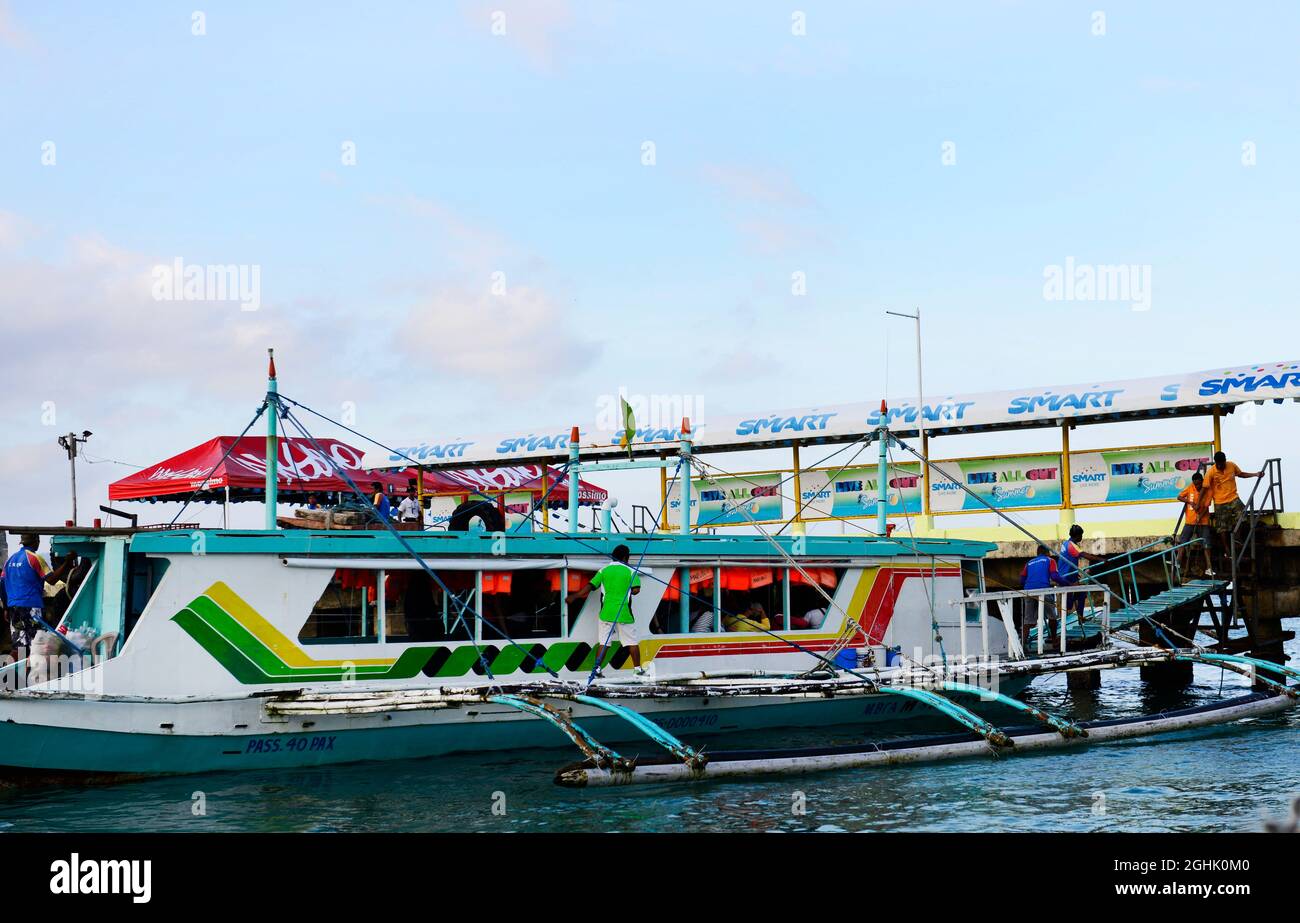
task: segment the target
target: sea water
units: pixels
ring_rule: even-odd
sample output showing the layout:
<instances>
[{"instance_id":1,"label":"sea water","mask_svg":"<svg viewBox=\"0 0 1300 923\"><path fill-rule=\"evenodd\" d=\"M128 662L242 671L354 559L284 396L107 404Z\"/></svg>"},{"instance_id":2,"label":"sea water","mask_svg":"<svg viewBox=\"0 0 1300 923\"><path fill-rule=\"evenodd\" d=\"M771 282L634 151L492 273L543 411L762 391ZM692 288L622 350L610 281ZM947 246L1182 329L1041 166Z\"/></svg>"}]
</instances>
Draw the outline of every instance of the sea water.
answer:
<instances>
[{"instance_id":1,"label":"sea water","mask_svg":"<svg viewBox=\"0 0 1300 923\"><path fill-rule=\"evenodd\" d=\"M206 774L127 783L0 789L0 831L340 832L345 831L771 831L1249 831L1285 814L1291 797L1300 793L1300 710L1299 706L1278 716L1174 735L1000 759L835 771L800 776L576 790L553 785L553 771L577 757L563 748L309 769ZM1246 692L1245 678L1198 665L1194 684L1179 692L1155 692L1140 680L1137 669L1105 672L1100 691L1070 692L1061 677L1043 678L1031 687L1026 700L1049 711L1083 720L1124 716L1202 704ZM851 727L778 731L700 739L711 749L759 744L809 746L857 742L863 737ZM624 754L653 751L648 745L621 747ZM1300 658L1300 644L1290 642L1288 652ZM937 723L926 731L951 730Z\"/></svg>"}]
</instances>

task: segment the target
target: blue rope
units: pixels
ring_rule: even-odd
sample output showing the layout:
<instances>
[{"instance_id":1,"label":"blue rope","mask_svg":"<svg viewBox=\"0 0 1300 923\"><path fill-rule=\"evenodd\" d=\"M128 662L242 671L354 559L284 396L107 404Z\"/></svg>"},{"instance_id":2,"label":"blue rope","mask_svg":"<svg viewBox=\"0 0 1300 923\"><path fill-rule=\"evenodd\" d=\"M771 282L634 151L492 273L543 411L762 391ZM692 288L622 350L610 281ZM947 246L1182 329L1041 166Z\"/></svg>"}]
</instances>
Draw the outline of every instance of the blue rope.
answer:
<instances>
[{"instance_id":1,"label":"blue rope","mask_svg":"<svg viewBox=\"0 0 1300 923\"><path fill-rule=\"evenodd\" d=\"M599 646L598 655L594 660L592 669L587 678L586 687L590 687L596 675L600 670L605 654L609 647L618 624L616 620L610 623L610 627L603 644ZM669 491L665 491L664 499L657 518L662 518L667 506L669 494L671 490L671 484L675 484L681 469L682 461L679 459L672 478ZM639 577L644 560L649 547L648 542L643 545L641 554L632 572ZM630 607L633 584L630 580L622 605Z\"/></svg>"},{"instance_id":2,"label":"blue rope","mask_svg":"<svg viewBox=\"0 0 1300 923\"><path fill-rule=\"evenodd\" d=\"M544 521L548 514L546 504L549 497L559 484L562 479L555 479L541 499L539 505ZM571 463L566 461L560 471L567 480L569 468ZM523 525L525 520L521 520L512 531L512 534L516 534ZM550 468L544 462L542 468L544 472L549 472ZM576 483L570 485L570 490L577 490L579 485ZM575 477L575 481L580 480Z\"/></svg>"},{"instance_id":3,"label":"blue rope","mask_svg":"<svg viewBox=\"0 0 1300 923\"><path fill-rule=\"evenodd\" d=\"M496 678L477 643L472 640L472 633L465 624L464 614L469 607L454 594L400 532L389 522L383 522L385 527L420 565L422 569L442 590L449 597L457 601L457 627L465 627L475 646L479 661L488 677L495 682ZM558 679L558 675L528 649L516 642L486 619L480 619L479 623L487 625L503 639L515 647L520 648L535 665L539 665L553 677ZM322 456L328 458L319 444L292 412L285 409L284 415L313 445ZM331 461L330 465L346 482L356 496L364 502L365 497L346 471Z\"/></svg>"},{"instance_id":4,"label":"blue rope","mask_svg":"<svg viewBox=\"0 0 1300 923\"><path fill-rule=\"evenodd\" d=\"M807 655L834 669L845 669L832 661L790 639L778 634L773 631L754 625L754 630L767 634L790 647L796 651ZM341 428L390 452L394 455L404 459L418 466L419 463L406 454L385 445L341 423L337 423ZM445 586L429 568L413 549L409 547L397 531L389 527L408 550L419 561L421 565L446 592ZM311 413L324 421L332 423L336 422L307 406L283 395L278 395L280 401L286 401ZM634 569L638 576L645 576L667 587L671 583L642 570L640 566L644 559L648 545L638 560L638 565ZM607 550L581 538L579 533L575 532L568 537L591 550L604 554ZM690 593L689 586L680 589L693 601L706 602L712 607L713 601ZM855 443L851 443L821 460L818 464L823 463L852 447ZM365 496L359 492L346 473L341 472L349 484L362 500L366 500ZM845 670L850 674L868 682L875 682L869 678L853 670ZM489 496L473 489L469 492L490 500L494 499ZM553 677L558 678L557 674L542 663L543 668ZM719 607L720 614L734 616L738 615ZM594 672L588 676L588 686L594 680ZM677 480L680 464L674 474L673 483ZM612 627L606 641L612 640L613 630ZM665 502L660 511L661 515L666 508L666 497ZM302 425L294 418L295 423L302 429ZM530 653L529 658L536 660Z\"/></svg>"}]
</instances>

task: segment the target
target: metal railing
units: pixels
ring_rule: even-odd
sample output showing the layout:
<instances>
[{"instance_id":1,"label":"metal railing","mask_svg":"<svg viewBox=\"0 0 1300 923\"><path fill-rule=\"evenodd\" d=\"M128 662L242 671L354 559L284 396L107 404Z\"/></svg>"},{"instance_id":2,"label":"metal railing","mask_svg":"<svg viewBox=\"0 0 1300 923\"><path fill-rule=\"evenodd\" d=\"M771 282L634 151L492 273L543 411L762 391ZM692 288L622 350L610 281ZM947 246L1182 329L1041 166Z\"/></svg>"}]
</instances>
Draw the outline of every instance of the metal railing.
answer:
<instances>
[{"instance_id":1,"label":"metal railing","mask_svg":"<svg viewBox=\"0 0 1300 923\"><path fill-rule=\"evenodd\" d=\"M633 513L632 528L634 532L645 533L652 533L658 531L659 525L655 511L644 505L633 505Z\"/></svg>"},{"instance_id":2,"label":"metal railing","mask_svg":"<svg viewBox=\"0 0 1300 923\"><path fill-rule=\"evenodd\" d=\"M1031 600L1037 600L1036 635L1037 655L1045 654L1047 633L1045 629L1047 604L1050 598L1055 597L1059 637L1059 654L1068 653L1068 618L1071 610L1069 604L1071 595L1102 593L1103 601L1100 624L1103 645L1110 637L1110 599L1115 593L1102 584L1080 584L1033 590L1013 590L969 594L950 604L963 607L978 603L980 610L981 657L986 661L990 655L988 602L1023 600L1026 607ZM1024 618L1020 630L1015 629L1013 613L1010 618L1000 614L999 618L1006 633L1010 658L1014 660L1025 659L1023 630ZM968 661L967 625L963 611L960 627L960 656L963 663ZM1080 618L1080 628L1085 619Z\"/></svg>"},{"instance_id":3,"label":"metal railing","mask_svg":"<svg viewBox=\"0 0 1300 923\"><path fill-rule=\"evenodd\" d=\"M1241 598L1243 594L1241 565L1248 555L1254 566L1243 592L1251 598L1251 612L1257 611L1258 593L1258 581L1256 551L1256 539L1259 522L1263 515L1281 513L1284 509L1280 458L1267 459L1261 473L1229 531L1229 549L1230 576L1232 583L1231 618L1234 623L1241 613ZM1244 521L1248 525L1246 533L1239 541L1238 533ZM1264 486L1264 493L1260 495L1260 488Z\"/></svg>"}]
</instances>

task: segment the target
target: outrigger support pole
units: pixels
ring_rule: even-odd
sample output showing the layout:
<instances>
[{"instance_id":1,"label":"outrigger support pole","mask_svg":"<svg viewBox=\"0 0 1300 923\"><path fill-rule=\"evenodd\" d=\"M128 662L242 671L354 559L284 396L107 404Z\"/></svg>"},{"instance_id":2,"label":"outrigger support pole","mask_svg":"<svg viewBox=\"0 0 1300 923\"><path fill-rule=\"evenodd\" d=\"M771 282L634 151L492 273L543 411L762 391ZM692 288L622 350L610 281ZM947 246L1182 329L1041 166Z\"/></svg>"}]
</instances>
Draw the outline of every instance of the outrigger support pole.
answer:
<instances>
[{"instance_id":1,"label":"outrigger support pole","mask_svg":"<svg viewBox=\"0 0 1300 923\"><path fill-rule=\"evenodd\" d=\"M572 696L573 700L596 707L626 720L656 743L683 760L686 765L697 770L703 769L709 760L705 755L679 740L654 722L631 709L600 698L580 694Z\"/></svg>"},{"instance_id":2,"label":"outrigger support pole","mask_svg":"<svg viewBox=\"0 0 1300 923\"><path fill-rule=\"evenodd\" d=\"M1087 737L1086 730L1067 720L1033 707L1025 703L983 687L954 682L944 682L941 687L944 691L965 694L976 695L984 699L991 699L1003 705L1028 714L1036 720L1053 728L1066 738Z\"/></svg>"},{"instance_id":3,"label":"outrigger support pole","mask_svg":"<svg viewBox=\"0 0 1300 923\"><path fill-rule=\"evenodd\" d=\"M1173 659L1183 661L1206 664L1240 674L1255 683L1295 700L1300 699L1300 691L1287 685L1284 680L1280 682L1257 675L1257 670L1266 670L1281 673L1285 676L1294 674L1295 670L1270 662L1232 655L1212 654L1201 652L1178 653Z\"/></svg>"},{"instance_id":4,"label":"outrigger support pole","mask_svg":"<svg viewBox=\"0 0 1300 923\"><path fill-rule=\"evenodd\" d=\"M611 771L627 772L634 768L634 762L626 759L597 741L581 728L573 723L567 714L554 708L535 698L510 695L493 695L485 699L490 702L511 707L543 719L565 734L597 767Z\"/></svg>"},{"instance_id":5,"label":"outrigger support pole","mask_svg":"<svg viewBox=\"0 0 1300 923\"><path fill-rule=\"evenodd\" d=\"M1207 652L1197 652L1194 656L1200 660L1212 663L1229 662L1246 665L1267 672L1271 672L1300 682L1300 670L1273 662L1246 656Z\"/></svg>"},{"instance_id":6,"label":"outrigger support pole","mask_svg":"<svg viewBox=\"0 0 1300 923\"><path fill-rule=\"evenodd\" d=\"M875 691L882 693L910 698L932 707L983 737L995 747L1002 748L1010 747L1014 745L1010 737L1003 731L967 709L934 692L914 687L878 685Z\"/></svg>"}]
</instances>

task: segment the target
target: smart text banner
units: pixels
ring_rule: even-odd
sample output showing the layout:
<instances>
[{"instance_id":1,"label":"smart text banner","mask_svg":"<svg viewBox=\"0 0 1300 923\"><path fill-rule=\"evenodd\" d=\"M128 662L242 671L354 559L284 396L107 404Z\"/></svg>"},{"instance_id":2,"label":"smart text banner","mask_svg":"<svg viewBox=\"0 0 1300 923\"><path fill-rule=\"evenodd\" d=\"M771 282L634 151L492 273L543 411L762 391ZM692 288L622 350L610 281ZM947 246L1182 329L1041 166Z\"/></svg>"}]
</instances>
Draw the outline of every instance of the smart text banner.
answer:
<instances>
[{"instance_id":1,"label":"smart text banner","mask_svg":"<svg viewBox=\"0 0 1300 923\"><path fill-rule=\"evenodd\" d=\"M1213 452L1212 443L1195 444L1071 453L1071 506L1114 503L1153 502L1172 500L1190 483L1191 477L1200 466L1209 466Z\"/></svg>"}]
</instances>

